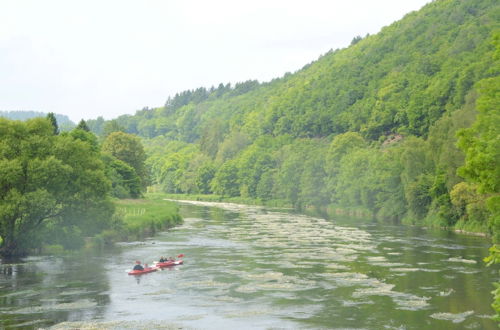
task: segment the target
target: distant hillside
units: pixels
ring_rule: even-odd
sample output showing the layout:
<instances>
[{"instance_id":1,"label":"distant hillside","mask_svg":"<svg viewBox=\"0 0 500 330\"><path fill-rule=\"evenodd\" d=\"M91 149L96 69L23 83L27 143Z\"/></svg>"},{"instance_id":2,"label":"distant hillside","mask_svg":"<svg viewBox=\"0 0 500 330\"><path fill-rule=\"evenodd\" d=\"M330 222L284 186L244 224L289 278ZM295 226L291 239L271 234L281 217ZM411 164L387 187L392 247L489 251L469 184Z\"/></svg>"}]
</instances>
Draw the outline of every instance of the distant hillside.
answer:
<instances>
[{"instance_id":1,"label":"distant hillside","mask_svg":"<svg viewBox=\"0 0 500 330\"><path fill-rule=\"evenodd\" d=\"M147 137L164 135L189 142L198 141L215 120L224 122L223 135L229 134L231 130L245 131L254 138L263 134L281 135L290 134L295 137L323 137L351 131L358 131L371 140L394 133L402 133L420 136L426 136L431 125L445 113L449 114L464 105L467 93L471 91L475 82L495 74L490 54L493 48L491 44L492 31L499 28L499 3L492 0L480 0L450 1L433 1L419 11L408 14L402 20L382 29L380 33L362 39L346 49L331 51L297 72L265 84L250 81L233 86L220 84L217 88L185 91L168 100L163 108L140 110L134 116L122 116L116 119L127 131Z\"/></svg>"},{"instance_id":2,"label":"distant hillside","mask_svg":"<svg viewBox=\"0 0 500 330\"><path fill-rule=\"evenodd\" d=\"M299 70L267 83L248 81L234 86L221 84L217 87L185 91L169 98L164 106L153 109L143 109L132 116L125 115L109 122L100 119L87 122L92 130L99 133L117 129L142 136L148 149L152 180L160 190L168 192L210 193L284 202L299 208L311 207L360 211L381 218L438 226L455 226L466 230L489 231L486 219L490 216L484 198L473 183L468 183L456 171L464 165L464 153L457 148L457 133L473 124L477 114L477 103L485 102L484 93L494 93L496 86L478 88L497 81L500 71L500 56L495 55L495 35L500 29L500 2L492 0L436 0L383 29L378 34L355 39L349 48L331 51Z\"/></svg>"},{"instance_id":3,"label":"distant hillside","mask_svg":"<svg viewBox=\"0 0 500 330\"><path fill-rule=\"evenodd\" d=\"M0 117L2 117L14 120L22 120L22 121L38 117L46 117L48 113L33 111L0 111ZM55 114L58 124L61 130L68 130L73 128L77 125L70 120L68 116L59 114Z\"/></svg>"}]
</instances>

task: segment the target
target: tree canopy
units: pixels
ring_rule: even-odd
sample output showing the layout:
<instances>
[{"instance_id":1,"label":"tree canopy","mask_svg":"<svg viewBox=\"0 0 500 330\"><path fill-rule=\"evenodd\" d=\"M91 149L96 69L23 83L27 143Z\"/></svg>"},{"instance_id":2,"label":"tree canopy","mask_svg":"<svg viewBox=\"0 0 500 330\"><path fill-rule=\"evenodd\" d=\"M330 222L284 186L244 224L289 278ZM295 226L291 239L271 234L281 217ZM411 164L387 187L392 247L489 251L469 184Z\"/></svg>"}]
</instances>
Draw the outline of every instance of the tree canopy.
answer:
<instances>
[{"instance_id":1,"label":"tree canopy","mask_svg":"<svg viewBox=\"0 0 500 330\"><path fill-rule=\"evenodd\" d=\"M0 252L3 256L21 255L38 243L38 234L49 224L70 222L77 218L86 221L96 221L97 213L104 218L110 217L113 210L107 199L110 184L104 172L104 167L99 154L89 143L75 138L69 134L54 135L54 126L50 120L42 119L34 119L23 122L0 119L0 236L2 240ZM96 229L97 224L88 230Z\"/></svg>"}]
</instances>

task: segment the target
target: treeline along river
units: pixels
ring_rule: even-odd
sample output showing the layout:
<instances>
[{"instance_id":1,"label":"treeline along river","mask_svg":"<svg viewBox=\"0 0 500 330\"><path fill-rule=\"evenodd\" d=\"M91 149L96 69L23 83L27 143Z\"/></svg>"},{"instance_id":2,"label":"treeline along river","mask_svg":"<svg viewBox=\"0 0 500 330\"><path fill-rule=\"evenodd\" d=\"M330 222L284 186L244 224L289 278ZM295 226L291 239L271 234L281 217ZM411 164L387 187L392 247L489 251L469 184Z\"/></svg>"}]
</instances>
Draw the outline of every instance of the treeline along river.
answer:
<instances>
[{"instance_id":1,"label":"treeline along river","mask_svg":"<svg viewBox=\"0 0 500 330\"><path fill-rule=\"evenodd\" d=\"M199 328L206 329L237 328L241 329L282 328L451 329L496 329L496 324L490 320L492 283L497 280L497 269L485 267L482 260L488 253L489 241L484 238L460 235L445 231L429 231L421 228L385 225L351 219L327 220L288 212L242 205L195 202L180 202L185 224L143 242L125 243L110 253L80 257L29 257L17 263L1 264L0 285L0 318L3 327L64 328L93 326L100 328ZM162 256L174 256L184 252L185 265L137 277L126 274L136 259L150 263Z\"/></svg>"}]
</instances>

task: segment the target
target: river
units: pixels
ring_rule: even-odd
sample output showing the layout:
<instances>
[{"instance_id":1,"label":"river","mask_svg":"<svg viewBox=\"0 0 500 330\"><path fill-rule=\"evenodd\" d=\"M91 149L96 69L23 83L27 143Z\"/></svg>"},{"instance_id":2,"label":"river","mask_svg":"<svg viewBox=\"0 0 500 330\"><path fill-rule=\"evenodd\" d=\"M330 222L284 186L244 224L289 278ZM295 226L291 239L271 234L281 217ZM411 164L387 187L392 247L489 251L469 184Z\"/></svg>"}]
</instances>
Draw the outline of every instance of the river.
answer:
<instances>
[{"instance_id":1,"label":"river","mask_svg":"<svg viewBox=\"0 0 500 330\"><path fill-rule=\"evenodd\" d=\"M497 329L496 323L490 320L492 282L498 280L498 269L486 267L482 259L488 255L488 239L420 228L373 223L354 219L338 219L330 220L258 207L222 203L180 202L184 224L145 241L120 244L118 249L102 254L77 257L29 257L15 264L0 264L0 328L72 328L147 329L156 328L179 329L340 329ZM136 259L150 263L162 256L173 256L184 253L184 265L136 277L126 273Z\"/></svg>"}]
</instances>

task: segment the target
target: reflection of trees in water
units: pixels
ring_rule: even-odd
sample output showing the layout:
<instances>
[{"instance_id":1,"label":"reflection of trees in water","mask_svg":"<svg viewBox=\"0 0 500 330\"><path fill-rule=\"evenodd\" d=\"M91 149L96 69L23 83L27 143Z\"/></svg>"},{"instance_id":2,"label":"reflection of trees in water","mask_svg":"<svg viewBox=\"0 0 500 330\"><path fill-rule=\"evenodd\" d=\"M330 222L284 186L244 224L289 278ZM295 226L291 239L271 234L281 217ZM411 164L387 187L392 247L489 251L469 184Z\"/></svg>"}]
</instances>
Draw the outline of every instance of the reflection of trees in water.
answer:
<instances>
[{"instance_id":1,"label":"reflection of trees in water","mask_svg":"<svg viewBox=\"0 0 500 330\"><path fill-rule=\"evenodd\" d=\"M0 264L0 305L5 307L0 315L0 324L7 327L19 325L42 318L44 323L36 323L37 326L48 326L66 320L87 320L102 318L105 306L111 302L109 295L105 294L110 288L104 264L98 258L77 256L73 257L53 257L27 258L14 264Z\"/></svg>"}]
</instances>

